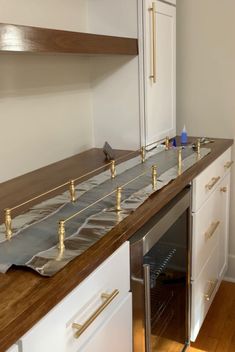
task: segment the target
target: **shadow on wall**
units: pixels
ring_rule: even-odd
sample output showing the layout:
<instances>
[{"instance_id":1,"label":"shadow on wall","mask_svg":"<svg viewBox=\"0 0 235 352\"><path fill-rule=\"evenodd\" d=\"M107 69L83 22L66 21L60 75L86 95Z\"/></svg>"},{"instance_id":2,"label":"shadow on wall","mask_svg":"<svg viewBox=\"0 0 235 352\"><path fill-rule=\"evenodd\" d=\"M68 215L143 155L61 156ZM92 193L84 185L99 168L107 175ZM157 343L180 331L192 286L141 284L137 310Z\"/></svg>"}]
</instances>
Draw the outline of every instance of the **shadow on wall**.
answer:
<instances>
[{"instance_id":1,"label":"shadow on wall","mask_svg":"<svg viewBox=\"0 0 235 352\"><path fill-rule=\"evenodd\" d=\"M45 54L5 53L1 53L0 58L1 77L0 84L0 98L36 95L46 95L51 93L71 91L77 91L86 89L90 87L90 63L95 65L95 57L67 54ZM118 57L110 56L110 65L104 65L102 71L95 78L94 84L97 85L111 75L118 71L120 67L130 61L132 57L126 56ZM99 57L99 60L103 58ZM94 74L92 78L94 79Z\"/></svg>"}]
</instances>

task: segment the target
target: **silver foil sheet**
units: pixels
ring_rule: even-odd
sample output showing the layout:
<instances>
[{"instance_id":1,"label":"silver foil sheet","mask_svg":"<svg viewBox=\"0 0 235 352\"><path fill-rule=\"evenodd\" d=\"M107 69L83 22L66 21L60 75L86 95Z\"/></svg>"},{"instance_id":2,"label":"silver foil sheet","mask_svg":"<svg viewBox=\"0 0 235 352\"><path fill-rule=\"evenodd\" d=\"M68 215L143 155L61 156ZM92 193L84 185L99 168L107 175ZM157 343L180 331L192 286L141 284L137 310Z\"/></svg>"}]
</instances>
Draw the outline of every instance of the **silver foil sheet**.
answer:
<instances>
[{"instance_id":1,"label":"silver foil sheet","mask_svg":"<svg viewBox=\"0 0 235 352\"><path fill-rule=\"evenodd\" d=\"M69 202L69 191L36 205L26 213L13 219L13 237L10 242L5 239L5 225L0 225L0 271L4 273L13 265L27 266L44 276L51 276L57 272L73 259L89 248L138 207L154 192L151 183L151 166L156 163L158 170L157 190L159 190L177 177L179 173L178 168L178 155L177 150L173 149L166 151L160 146L155 151L149 152L145 163L141 163L140 158L137 157L117 165L117 175L115 179L111 179L109 170L101 173L79 184L76 188L77 202ZM116 197L115 193L85 210L66 224L65 252L60 253L57 247L58 239L58 222L85 208L124 184L132 180L136 179L123 188L122 195L121 211L117 213L115 207ZM190 148L185 148L182 153L182 173L196 163L199 159L196 153ZM201 148L200 159L211 152L209 148ZM146 172L142 177L135 177Z\"/></svg>"}]
</instances>

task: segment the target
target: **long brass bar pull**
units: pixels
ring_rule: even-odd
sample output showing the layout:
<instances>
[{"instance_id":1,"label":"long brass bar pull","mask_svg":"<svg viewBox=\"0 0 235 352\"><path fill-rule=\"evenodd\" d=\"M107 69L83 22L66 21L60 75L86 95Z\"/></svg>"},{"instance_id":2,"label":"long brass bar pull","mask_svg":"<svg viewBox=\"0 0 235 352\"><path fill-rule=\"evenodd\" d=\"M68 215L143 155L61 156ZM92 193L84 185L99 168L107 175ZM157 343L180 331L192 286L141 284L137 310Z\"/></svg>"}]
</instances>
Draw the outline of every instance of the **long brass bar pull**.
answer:
<instances>
[{"instance_id":1,"label":"long brass bar pull","mask_svg":"<svg viewBox=\"0 0 235 352\"><path fill-rule=\"evenodd\" d=\"M210 301L211 298L217 285L218 281L219 280L214 280L216 281L209 281L209 287L208 291L204 296L206 300L206 301Z\"/></svg>"},{"instance_id":2,"label":"long brass bar pull","mask_svg":"<svg viewBox=\"0 0 235 352\"><path fill-rule=\"evenodd\" d=\"M208 190L211 190L220 179L220 176L216 177L213 177L209 183L205 186Z\"/></svg>"},{"instance_id":3,"label":"long brass bar pull","mask_svg":"<svg viewBox=\"0 0 235 352\"><path fill-rule=\"evenodd\" d=\"M76 329L77 331L74 336L75 338L79 338L82 334L94 321L103 311L114 299L119 293L119 290L116 289L110 294L105 293L101 294L101 297L104 301L98 308L87 320L84 324L80 324L74 323L72 324L72 328Z\"/></svg>"},{"instance_id":4,"label":"long brass bar pull","mask_svg":"<svg viewBox=\"0 0 235 352\"><path fill-rule=\"evenodd\" d=\"M224 166L225 170L226 169L232 168L231 167L233 163L233 161L228 161Z\"/></svg>"},{"instance_id":5,"label":"long brass bar pull","mask_svg":"<svg viewBox=\"0 0 235 352\"><path fill-rule=\"evenodd\" d=\"M156 15L157 9L156 2L154 2L153 1L152 6L149 10L151 12L152 18L152 54L151 63L152 65L150 77L153 81L153 83L156 83L157 79L157 50L156 25Z\"/></svg>"},{"instance_id":6,"label":"long brass bar pull","mask_svg":"<svg viewBox=\"0 0 235 352\"><path fill-rule=\"evenodd\" d=\"M205 239L207 240L211 238L215 232L218 227L220 223L220 221L216 221L218 222L214 222L210 225L209 229L205 232Z\"/></svg>"}]
</instances>

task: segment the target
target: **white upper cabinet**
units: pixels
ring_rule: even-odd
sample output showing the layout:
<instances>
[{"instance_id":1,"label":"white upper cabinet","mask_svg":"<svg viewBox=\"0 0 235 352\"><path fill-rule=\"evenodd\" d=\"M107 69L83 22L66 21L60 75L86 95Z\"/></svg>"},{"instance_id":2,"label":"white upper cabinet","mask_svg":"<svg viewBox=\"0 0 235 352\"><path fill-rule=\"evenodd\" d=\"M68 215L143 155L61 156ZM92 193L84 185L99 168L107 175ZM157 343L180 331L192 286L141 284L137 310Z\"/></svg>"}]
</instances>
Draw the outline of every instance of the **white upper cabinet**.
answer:
<instances>
[{"instance_id":1,"label":"white upper cabinet","mask_svg":"<svg viewBox=\"0 0 235 352\"><path fill-rule=\"evenodd\" d=\"M143 76L143 92L144 104L143 109L142 138L146 144L161 140L167 136L172 137L176 134L176 6L158 1L145 0L143 3L142 13L143 21L143 37L142 50L143 58L142 62Z\"/></svg>"}]
</instances>

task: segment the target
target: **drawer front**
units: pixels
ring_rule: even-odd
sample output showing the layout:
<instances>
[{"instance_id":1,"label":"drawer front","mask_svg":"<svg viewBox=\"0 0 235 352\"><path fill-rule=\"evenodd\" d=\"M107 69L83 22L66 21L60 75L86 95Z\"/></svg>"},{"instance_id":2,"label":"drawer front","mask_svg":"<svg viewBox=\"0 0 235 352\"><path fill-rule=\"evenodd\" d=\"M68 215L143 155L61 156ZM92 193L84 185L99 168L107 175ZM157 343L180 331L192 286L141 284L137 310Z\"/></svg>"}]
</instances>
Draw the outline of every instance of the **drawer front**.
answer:
<instances>
[{"instance_id":1,"label":"drawer front","mask_svg":"<svg viewBox=\"0 0 235 352\"><path fill-rule=\"evenodd\" d=\"M229 225L230 203L230 179L231 177L229 172L224 178L219 187L220 192L220 198L221 214L222 220L219 239L219 249L220 247L219 256L219 266L220 280L222 280L227 270L228 264L228 247L229 229Z\"/></svg>"},{"instance_id":2,"label":"drawer front","mask_svg":"<svg viewBox=\"0 0 235 352\"><path fill-rule=\"evenodd\" d=\"M224 153L209 166L198 176L193 180L193 192L192 211L195 212L199 210L202 205L206 200L213 192L216 188L218 184L224 176L230 169L231 165L231 148L230 148Z\"/></svg>"},{"instance_id":3,"label":"drawer front","mask_svg":"<svg viewBox=\"0 0 235 352\"><path fill-rule=\"evenodd\" d=\"M91 337L85 345L78 349L76 349L76 352L121 352L132 352L132 304L131 293L129 293L112 313L108 315L104 323L98 330L93 333Z\"/></svg>"},{"instance_id":4,"label":"drawer front","mask_svg":"<svg viewBox=\"0 0 235 352\"><path fill-rule=\"evenodd\" d=\"M198 212L192 214L192 279L195 280L196 279L205 265L213 250L218 243L220 235L221 230L223 225L223 216L221 200L220 186L203 205Z\"/></svg>"},{"instance_id":5,"label":"drawer front","mask_svg":"<svg viewBox=\"0 0 235 352\"><path fill-rule=\"evenodd\" d=\"M218 262L219 246L216 246L212 253L212 254L203 270L200 275L196 280L192 282L192 296L191 319L191 341L195 341L202 324L210 306L217 291L219 286L219 273Z\"/></svg>"},{"instance_id":6,"label":"drawer front","mask_svg":"<svg viewBox=\"0 0 235 352\"><path fill-rule=\"evenodd\" d=\"M77 350L80 345L85 343L86 339L90 337L90 332L99 328L97 324L101 324L107 313L110 314L117 305L127 294L130 289L129 256L129 242L126 242L103 263L87 278L41 320L25 335L21 339L23 348L23 352L49 352L53 351L62 352L73 352ZM90 323L77 340L74 336L78 329L72 327L74 323L81 325L89 321ZM68 347L68 343L71 339L75 342ZM97 317L93 314L98 311Z\"/></svg>"},{"instance_id":7,"label":"drawer front","mask_svg":"<svg viewBox=\"0 0 235 352\"><path fill-rule=\"evenodd\" d=\"M232 156L231 148L229 148L219 159L219 168L220 166L222 176L230 172L232 165L233 165Z\"/></svg>"}]
</instances>

